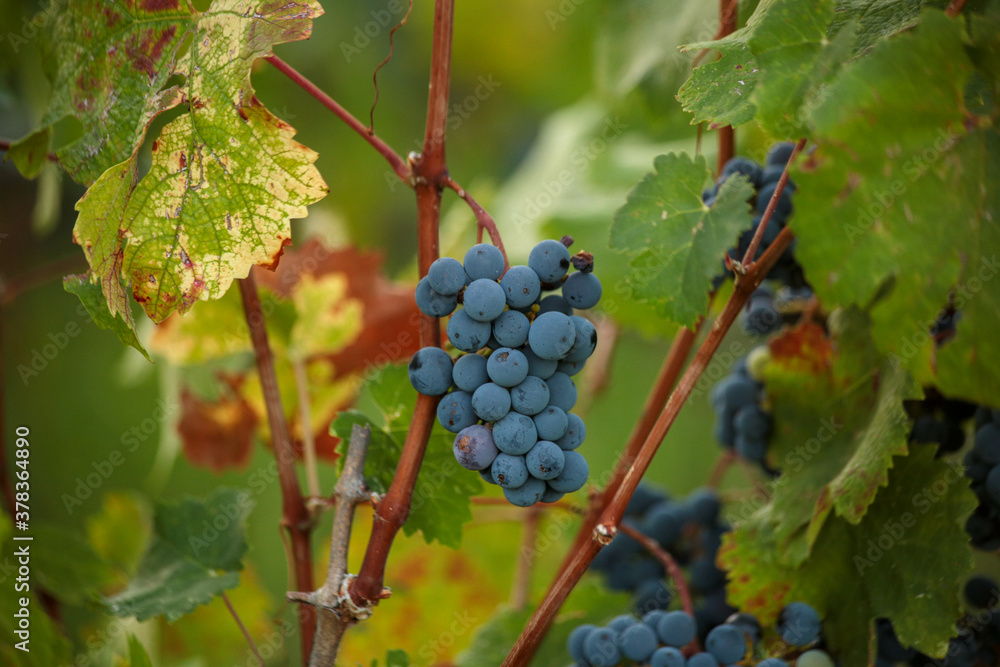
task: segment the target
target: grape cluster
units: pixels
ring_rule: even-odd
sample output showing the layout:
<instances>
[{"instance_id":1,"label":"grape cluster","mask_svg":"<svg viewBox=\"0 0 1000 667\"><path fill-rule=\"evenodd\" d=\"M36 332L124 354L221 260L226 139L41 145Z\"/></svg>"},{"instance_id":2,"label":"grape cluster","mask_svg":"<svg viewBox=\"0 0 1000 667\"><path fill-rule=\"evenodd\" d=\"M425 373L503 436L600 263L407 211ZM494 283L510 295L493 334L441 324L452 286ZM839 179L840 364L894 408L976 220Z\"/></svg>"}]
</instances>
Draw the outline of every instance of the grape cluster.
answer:
<instances>
[{"instance_id":1,"label":"grape cluster","mask_svg":"<svg viewBox=\"0 0 1000 667\"><path fill-rule=\"evenodd\" d=\"M995 580L986 576L978 575L970 578L963 587L963 591L968 610L965 616L958 621L956 635L950 639L944 659L933 659L911 647L905 647L899 640L890 621L884 618L878 619L876 624L877 646L876 667L890 667L902 664L912 667L981 667L997 665L1000 660L1000 588Z\"/></svg>"},{"instance_id":2,"label":"grape cluster","mask_svg":"<svg viewBox=\"0 0 1000 667\"><path fill-rule=\"evenodd\" d=\"M720 517L721 505L717 495L711 489L698 489L682 501L670 499L665 493L640 484L626 508L624 520L654 540L686 570L691 589L698 602L695 610L699 628L704 632L710 627L723 621L734 611L725 601L725 574L715 566L715 559L723 536L730 528ZM672 594L664 580L665 573L661 564L638 541L620 531L614 538L594 559L591 568L604 574L606 585L613 590L633 593L633 608L641 614L654 610L665 609L670 605Z\"/></svg>"},{"instance_id":3,"label":"grape cluster","mask_svg":"<svg viewBox=\"0 0 1000 667\"><path fill-rule=\"evenodd\" d=\"M574 309L588 309L598 304L602 291L600 280L593 274L593 257L584 251L571 257L568 248L573 239L566 237L562 241L546 240L533 247L527 264L506 269L502 253L494 246L479 243L467 252L462 263L450 257L436 260L416 288L417 305L423 313L436 317L450 316L446 333L451 346L464 353L455 360L441 348L425 347L416 353L408 366L411 382L418 392L434 396L443 395L438 407L438 422L455 434L454 455L461 466L479 472L485 481L501 486L508 501L523 508L538 502L552 502L583 487L590 473L586 459L576 451L587 435L583 419L570 411L578 400L574 378L597 347L597 332L591 321L574 314ZM542 294L561 289L561 294Z\"/></svg>"},{"instance_id":4,"label":"grape cluster","mask_svg":"<svg viewBox=\"0 0 1000 667\"><path fill-rule=\"evenodd\" d=\"M653 610L638 618L629 614L617 616L601 628L587 623L576 627L569 636L567 643L568 653L576 661L572 667L608 667L620 665L647 665L651 667L713 667L743 663L749 652L752 657L762 637L760 623L751 614L735 613L703 634L703 652L693 643L698 637L698 628L695 619L684 611ZM821 624L817 611L802 602L793 602L785 607L780 615L776 631L786 645L797 650L816 644L820 640ZM810 649L797 656L796 667L833 667L833 661L827 653L819 649ZM767 657L756 663L757 667L789 667L789 663L778 657Z\"/></svg>"},{"instance_id":5,"label":"grape cluster","mask_svg":"<svg viewBox=\"0 0 1000 667\"><path fill-rule=\"evenodd\" d=\"M1000 548L1000 410L991 410L979 407L974 414L976 428L973 446L965 457L965 473L972 481L972 489L981 503L969 518L965 526L973 546L984 551L995 551Z\"/></svg>"},{"instance_id":6,"label":"grape cluster","mask_svg":"<svg viewBox=\"0 0 1000 667\"><path fill-rule=\"evenodd\" d=\"M768 443L772 430L772 417L764 407L765 396L762 383L759 379L762 365L766 363L769 354L766 346L758 346L748 355L736 362L730 374L713 387L710 397L716 416L714 431L715 438L723 446L734 451L741 457L757 463L768 473L776 472L768 467L766 460Z\"/></svg>"}]
</instances>

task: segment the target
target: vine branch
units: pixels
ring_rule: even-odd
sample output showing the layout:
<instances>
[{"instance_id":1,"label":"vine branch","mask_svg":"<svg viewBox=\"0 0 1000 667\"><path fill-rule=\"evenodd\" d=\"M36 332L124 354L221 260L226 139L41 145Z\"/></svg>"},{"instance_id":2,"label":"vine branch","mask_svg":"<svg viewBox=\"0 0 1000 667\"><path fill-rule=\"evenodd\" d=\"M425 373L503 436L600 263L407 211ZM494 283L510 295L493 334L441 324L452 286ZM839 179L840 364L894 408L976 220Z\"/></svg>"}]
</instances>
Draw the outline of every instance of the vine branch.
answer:
<instances>
[{"instance_id":1,"label":"vine branch","mask_svg":"<svg viewBox=\"0 0 1000 667\"><path fill-rule=\"evenodd\" d=\"M295 587L299 590L311 590L313 586L312 567L312 556L310 542L313 523L301 492L295 466L295 459L276 376L272 352L269 345L264 316L255 278L254 267L245 279L238 280L246 319L255 354L257 368L265 401L273 448L278 466L278 473L282 499L282 525L290 537L291 559L295 574ZM312 644L316 626L315 614L309 609L303 608L299 615L303 660L307 658Z\"/></svg>"},{"instance_id":2,"label":"vine branch","mask_svg":"<svg viewBox=\"0 0 1000 667\"><path fill-rule=\"evenodd\" d=\"M399 178L408 185L413 174L406 161L395 152L392 148L352 115L331 97L303 75L275 55L264 58L272 65L337 116L346 124L380 153L389 163Z\"/></svg>"},{"instance_id":3,"label":"vine branch","mask_svg":"<svg viewBox=\"0 0 1000 667\"><path fill-rule=\"evenodd\" d=\"M788 181L790 167L804 147L807 139L802 137L796 144L781 174L760 222L757 227L741 263L740 271L745 271L751 264L764 234L767 224L773 216L774 211Z\"/></svg>"}]
</instances>

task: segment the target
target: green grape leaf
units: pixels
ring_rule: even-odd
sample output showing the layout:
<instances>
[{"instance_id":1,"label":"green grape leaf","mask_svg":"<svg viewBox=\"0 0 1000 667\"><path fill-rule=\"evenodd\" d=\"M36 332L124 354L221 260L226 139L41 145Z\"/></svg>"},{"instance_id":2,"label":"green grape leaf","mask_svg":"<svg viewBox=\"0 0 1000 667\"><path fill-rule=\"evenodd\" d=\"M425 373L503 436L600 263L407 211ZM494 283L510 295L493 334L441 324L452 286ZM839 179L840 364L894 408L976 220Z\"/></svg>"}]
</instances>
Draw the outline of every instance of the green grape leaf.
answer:
<instances>
[{"instance_id":1,"label":"green grape leaf","mask_svg":"<svg viewBox=\"0 0 1000 667\"><path fill-rule=\"evenodd\" d=\"M152 663L144 647L139 639L135 636L130 634L128 637L129 655L129 667L153 667Z\"/></svg>"},{"instance_id":2,"label":"green grape leaf","mask_svg":"<svg viewBox=\"0 0 1000 667\"><path fill-rule=\"evenodd\" d=\"M43 55L52 79L52 96L42 121L42 128L49 128L66 117L75 117L83 126L82 137L56 150L61 166L76 180L87 185L94 183L106 170L130 157L143 139L148 125L157 114L180 103L183 99L177 86L166 87L185 40L193 31L196 15L188 0L173 0L169 2L125 2L121 0L72 0L55 13L43 41Z\"/></svg>"},{"instance_id":3,"label":"green grape leaf","mask_svg":"<svg viewBox=\"0 0 1000 667\"><path fill-rule=\"evenodd\" d=\"M316 154L293 140L294 129L271 114L256 98L249 76L255 60L269 56L275 44L307 38L314 18L323 12L313 0L283 3L263 2L256 10L237 0L217 0L208 11L198 16L188 50L178 58L171 71L184 77L184 84L174 89L174 103L186 102L188 111L167 124L152 145L151 169L137 182L137 141L120 161L104 171L77 205L79 216L73 238L84 248L93 273L102 286L112 313L121 312L126 285L154 322L160 322L172 312L187 312L198 299L217 299L255 264L273 266L290 240L289 220L306 216L306 206L323 197L328 190L314 165ZM143 129L154 116L145 112L139 123Z\"/></svg>"},{"instance_id":4,"label":"green grape leaf","mask_svg":"<svg viewBox=\"0 0 1000 667\"><path fill-rule=\"evenodd\" d=\"M993 186L1000 178L1000 138L988 119L971 116L964 106L964 90L975 69L965 49L960 24L935 11L927 11L918 29L878 43L867 57L843 67L831 85L829 100L812 111L812 121L820 145L807 172L796 176L800 187L790 225L800 239L796 253L820 299L829 307L854 303L871 304L874 338L880 350L900 357L921 384L937 384L946 395L997 406L1000 394L1000 339L986 334L1000 327L1000 281L994 280L1000 270L995 249L1000 246L1000 192ZM929 330L949 300L961 312L956 335L937 348Z\"/></svg>"},{"instance_id":5,"label":"green grape leaf","mask_svg":"<svg viewBox=\"0 0 1000 667\"><path fill-rule=\"evenodd\" d=\"M242 561L247 549L244 533L246 519L254 504L249 494L240 490L221 488L205 502L190 497L175 503L163 503L156 506L154 534L136 575L124 590L104 601L110 613L122 617L134 616L141 621L160 614L172 622L200 605L209 603L217 595L238 585Z\"/></svg>"},{"instance_id":6,"label":"green grape leaf","mask_svg":"<svg viewBox=\"0 0 1000 667\"><path fill-rule=\"evenodd\" d=\"M117 314L112 314L99 286L91 282L86 275L71 275L64 278L63 285L65 291L77 295L95 324L102 329L109 329L115 333L122 342L138 350L149 361L149 355L138 339L134 328L134 324L126 294L124 302L124 310L120 310Z\"/></svg>"},{"instance_id":7,"label":"green grape leaf","mask_svg":"<svg viewBox=\"0 0 1000 667\"><path fill-rule=\"evenodd\" d=\"M977 505L960 463L935 459L936 447L920 446L907 456L895 458L887 488L881 489L865 515L856 526L838 517L827 520L817 538L813 556L798 566L785 562L783 551L766 525L742 526L725 538L718 562L729 571L728 601L757 616L763 626L771 625L784 605L795 600L813 605L824 618L823 634L843 664L858 665L874 664L873 624L876 617L890 618L901 643L934 657L943 657L961 611L959 582L972 570L973 561L963 523Z\"/></svg>"},{"instance_id":8,"label":"green grape leaf","mask_svg":"<svg viewBox=\"0 0 1000 667\"><path fill-rule=\"evenodd\" d=\"M435 541L456 549L461 543L463 525L472 519L470 498L483 492L483 484L478 474L461 467L454 458L452 448L454 435L445 431L435 423L413 493L409 518L403 526L404 533L408 536L420 531L427 542ZM337 450L344 454L354 424L370 426L372 434L365 466L365 481L374 492L383 493L390 487L413 415L413 404L417 396L410 384L406 366L392 365L385 367L366 384L358 403L374 403L379 416L373 419L358 411L342 411L331 425L331 432L343 440Z\"/></svg>"},{"instance_id":9,"label":"green grape leaf","mask_svg":"<svg viewBox=\"0 0 1000 667\"><path fill-rule=\"evenodd\" d=\"M764 526L781 547L786 563L797 564L806 559L831 511L854 525L860 521L887 480L893 457L905 454L910 423L903 408L903 399L920 398L920 390L897 362L876 357L870 337L870 326L863 312L856 310L831 316L833 340L829 341L820 326L806 324L785 332L770 343L770 360L763 370L767 400L775 424L768 448L772 466L782 469L782 475L773 482L771 502L759 511L747 505L740 516L752 526Z\"/></svg>"},{"instance_id":10,"label":"green grape leaf","mask_svg":"<svg viewBox=\"0 0 1000 667\"><path fill-rule=\"evenodd\" d=\"M857 39L853 51L848 57L852 58L869 50L877 40L911 28L919 23L921 9L928 6L943 9L948 5L948 0L837 0L834 16L829 29L829 35L834 35L850 22L857 22Z\"/></svg>"},{"instance_id":11,"label":"green grape leaf","mask_svg":"<svg viewBox=\"0 0 1000 667\"><path fill-rule=\"evenodd\" d=\"M827 42L826 31L833 14L833 0L805 3L794 0L773 0L760 3L745 27L722 39L685 45L685 50L711 49L719 52L722 57L696 68L677 94L685 110L694 113L693 123L710 122L714 125L740 125L753 119L757 111L754 99L757 86L768 82L775 95L791 95L793 99L803 96L799 88L810 78L820 54ZM769 114L776 116L783 110L773 109ZM791 109L786 98L785 110Z\"/></svg>"},{"instance_id":12,"label":"green grape leaf","mask_svg":"<svg viewBox=\"0 0 1000 667\"><path fill-rule=\"evenodd\" d=\"M5 159L11 159L15 166L25 178L32 179L37 177L48 160L49 144L52 132L50 127L45 127L28 135L10 146Z\"/></svg>"},{"instance_id":13,"label":"green grape leaf","mask_svg":"<svg viewBox=\"0 0 1000 667\"><path fill-rule=\"evenodd\" d=\"M744 176L728 178L720 188L715 202L710 208L702 201L701 191L712 178L705 158L700 156L692 160L688 155L671 153L655 158L655 173L648 174L629 194L625 205L616 212L610 235L610 247L634 255L629 279L634 295L659 304L667 317L678 324L693 327L699 317L705 313L713 278L722 271L722 260L728 248L734 246L740 232L750 226L748 201L753 195L753 190Z\"/></svg>"}]
</instances>

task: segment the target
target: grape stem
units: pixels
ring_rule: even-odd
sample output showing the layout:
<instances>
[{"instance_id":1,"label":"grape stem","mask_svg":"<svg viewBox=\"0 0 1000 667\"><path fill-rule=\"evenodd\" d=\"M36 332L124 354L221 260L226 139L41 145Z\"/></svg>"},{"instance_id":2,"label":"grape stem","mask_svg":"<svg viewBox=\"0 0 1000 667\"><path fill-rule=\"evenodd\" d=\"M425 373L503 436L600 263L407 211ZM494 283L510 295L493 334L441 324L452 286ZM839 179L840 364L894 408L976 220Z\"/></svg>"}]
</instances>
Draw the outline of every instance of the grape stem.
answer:
<instances>
[{"instance_id":1,"label":"grape stem","mask_svg":"<svg viewBox=\"0 0 1000 667\"><path fill-rule=\"evenodd\" d=\"M261 667L265 667L265 661L261 656L257 647L253 639L245 625L242 621L226 593L222 591L221 596L227 608L247 642L253 655L255 656Z\"/></svg>"},{"instance_id":2,"label":"grape stem","mask_svg":"<svg viewBox=\"0 0 1000 667\"><path fill-rule=\"evenodd\" d=\"M742 260L741 265L733 268L738 272L745 272L753 260L767 226L772 216L789 178L789 168L805 146L806 139L802 138L796 144L782 172L762 217L756 229L750 244Z\"/></svg>"},{"instance_id":3,"label":"grape stem","mask_svg":"<svg viewBox=\"0 0 1000 667\"><path fill-rule=\"evenodd\" d=\"M701 346L670 396L635 458L628 467L608 506L602 512L596 526L590 535L578 549L570 554L566 567L560 572L504 662L504 667L524 665L529 662L562 604L583 575L600 549L614 538L628 502L643 477L659 447L686 401L749 297L793 240L790 228L784 228L758 261L752 264L746 274L737 276L734 290Z\"/></svg>"},{"instance_id":4,"label":"grape stem","mask_svg":"<svg viewBox=\"0 0 1000 667\"><path fill-rule=\"evenodd\" d=\"M681 568L672 555L660 546L658 542L627 523L622 523L620 527L622 532L636 540L660 562L671 578L681 598L683 610L694 618L694 609L690 591ZM700 651L700 646L696 638L693 643L696 652Z\"/></svg>"},{"instance_id":5,"label":"grape stem","mask_svg":"<svg viewBox=\"0 0 1000 667\"><path fill-rule=\"evenodd\" d=\"M717 171L720 175L725 164L734 157L736 152L734 128L729 124L718 129L718 142ZM719 0L719 27L717 39L723 38L736 31L738 17L738 0Z\"/></svg>"},{"instance_id":6,"label":"grape stem","mask_svg":"<svg viewBox=\"0 0 1000 667\"><path fill-rule=\"evenodd\" d=\"M959 14L962 10L966 4L966 0L951 0L945 11L945 13L948 17L953 18Z\"/></svg>"},{"instance_id":7,"label":"grape stem","mask_svg":"<svg viewBox=\"0 0 1000 667\"><path fill-rule=\"evenodd\" d=\"M252 268L247 277L238 281L246 319L256 359L257 368L265 401L274 454L277 462L282 501L282 527L287 531L290 541L289 559L295 575L295 585L298 590L311 590L313 585L313 562L310 542L314 521L305 503L298 480L294 454L279 389L255 277L256 268ZM303 607L299 614L303 660L307 661L316 628L316 618L311 609Z\"/></svg>"},{"instance_id":8,"label":"grape stem","mask_svg":"<svg viewBox=\"0 0 1000 667\"><path fill-rule=\"evenodd\" d=\"M492 216L476 202L468 192L448 176L442 180L442 185L454 191L470 208L474 213L477 223L477 242L482 243L484 229L488 233L492 242L502 253L504 260L505 270L510 267L508 259L499 230Z\"/></svg>"},{"instance_id":9,"label":"grape stem","mask_svg":"<svg viewBox=\"0 0 1000 667\"><path fill-rule=\"evenodd\" d=\"M739 457L731 450L725 450L719 456L713 465L706 482L706 486L713 489L718 488L732 464L738 461Z\"/></svg>"},{"instance_id":10,"label":"grape stem","mask_svg":"<svg viewBox=\"0 0 1000 667\"><path fill-rule=\"evenodd\" d=\"M353 428L344 461L344 466L335 488L335 507L333 527L331 537L331 550L326 579L321 588L311 593L292 592L288 594L288 599L316 608L318 615L318 626L308 663L309 667L334 667L341 640L348 627L370 615L370 606L357 606L342 592L347 579L348 552L355 508L370 497L364 481L364 468L370 441L370 429L356 424Z\"/></svg>"}]
</instances>

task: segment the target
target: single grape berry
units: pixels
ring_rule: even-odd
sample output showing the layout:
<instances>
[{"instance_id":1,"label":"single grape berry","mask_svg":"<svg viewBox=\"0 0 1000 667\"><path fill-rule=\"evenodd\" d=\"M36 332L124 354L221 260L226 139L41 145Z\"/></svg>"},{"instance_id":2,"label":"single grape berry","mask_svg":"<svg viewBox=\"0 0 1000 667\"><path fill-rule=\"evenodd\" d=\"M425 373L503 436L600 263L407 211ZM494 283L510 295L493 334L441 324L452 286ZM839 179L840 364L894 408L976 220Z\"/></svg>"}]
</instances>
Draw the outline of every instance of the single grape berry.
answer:
<instances>
[{"instance_id":1,"label":"single grape berry","mask_svg":"<svg viewBox=\"0 0 1000 667\"><path fill-rule=\"evenodd\" d=\"M772 146L769 150L765 161L766 165L775 165L783 167L787 164L794 150L795 144L792 142L779 142Z\"/></svg>"},{"instance_id":2,"label":"single grape berry","mask_svg":"<svg viewBox=\"0 0 1000 667\"><path fill-rule=\"evenodd\" d=\"M572 315L573 311L572 307L569 303L563 296L554 294L544 297L539 303L539 309L538 314L543 314L549 312L558 312L568 316Z\"/></svg>"},{"instance_id":3,"label":"single grape berry","mask_svg":"<svg viewBox=\"0 0 1000 667\"><path fill-rule=\"evenodd\" d=\"M725 625L718 625L709 632L706 639L706 649L722 664L727 665L737 662L743 658L747 649L742 633L733 626Z\"/></svg>"},{"instance_id":4,"label":"single grape berry","mask_svg":"<svg viewBox=\"0 0 1000 667\"><path fill-rule=\"evenodd\" d=\"M457 433L463 429L476 423L478 418L472 406L471 395L464 391L454 391L445 395L438 405L437 411L438 419L442 426L450 432Z\"/></svg>"},{"instance_id":5,"label":"single grape berry","mask_svg":"<svg viewBox=\"0 0 1000 667\"><path fill-rule=\"evenodd\" d=\"M811 606L800 602L792 602L785 607L779 616L778 627L778 633L787 644L799 647L807 645L818 639L821 627L819 615Z\"/></svg>"},{"instance_id":6,"label":"single grape berry","mask_svg":"<svg viewBox=\"0 0 1000 667\"><path fill-rule=\"evenodd\" d=\"M494 422L499 420L507 414L510 408L510 395L507 389L490 381L476 389L472 396L472 405L479 418L487 422Z\"/></svg>"},{"instance_id":7,"label":"single grape berry","mask_svg":"<svg viewBox=\"0 0 1000 667\"><path fill-rule=\"evenodd\" d=\"M500 285L505 293L507 305L513 308L528 308L538 299L541 289L541 283L536 272L527 266L514 266L509 269L500 280Z\"/></svg>"},{"instance_id":8,"label":"single grape berry","mask_svg":"<svg viewBox=\"0 0 1000 667\"><path fill-rule=\"evenodd\" d=\"M572 493L583 487L589 475L589 467L584 457L575 451L565 451L564 456L564 466L562 472L555 478L548 481L548 485L553 489L561 493Z\"/></svg>"},{"instance_id":9,"label":"single grape berry","mask_svg":"<svg viewBox=\"0 0 1000 667\"><path fill-rule=\"evenodd\" d=\"M494 442L490 429L481 425L474 425L464 429L457 434L454 442L453 449L456 459L462 467L471 470L482 470L491 466L499 451Z\"/></svg>"},{"instance_id":10,"label":"single grape berry","mask_svg":"<svg viewBox=\"0 0 1000 667\"><path fill-rule=\"evenodd\" d=\"M965 584L963 590L965 598L971 606L977 609L990 609L1000 603L1000 588L995 580L987 576L977 575L969 579Z\"/></svg>"},{"instance_id":11,"label":"single grape berry","mask_svg":"<svg viewBox=\"0 0 1000 667\"><path fill-rule=\"evenodd\" d=\"M495 483L504 488L518 488L528 480L529 473L524 456L516 456L501 452L495 458L491 467L491 474Z\"/></svg>"},{"instance_id":12,"label":"single grape berry","mask_svg":"<svg viewBox=\"0 0 1000 667\"><path fill-rule=\"evenodd\" d=\"M617 644L617 633L609 628L600 628L591 632L584 642L584 657L587 662L594 667L611 667L617 664L621 658L621 654Z\"/></svg>"},{"instance_id":13,"label":"single grape berry","mask_svg":"<svg viewBox=\"0 0 1000 667\"><path fill-rule=\"evenodd\" d=\"M575 272L567 278L562 287L562 293L567 302L574 308L585 309L593 308L601 299L602 289L600 281L593 273Z\"/></svg>"},{"instance_id":14,"label":"single grape berry","mask_svg":"<svg viewBox=\"0 0 1000 667\"><path fill-rule=\"evenodd\" d=\"M567 649L571 657L577 661L584 661L583 644L590 632L597 629L597 626L590 624L584 624L577 627L571 632L567 641Z\"/></svg>"},{"instance_id":15,"label":"single grape berry","mask_svg":"<svg viewBox=\"0 0 1000 667\"><path fill-rule=\"evenodd\" d=\"M527 481L519 487L513 488L504 488L503 493L507 500L513 504L522 507L527 507L539 502L547 490L546 482L535 478L529 475Z\"/></svg>"},{"instance_id":16,"label":"single grape berry","mask_svg":"<svg viewBox=\"0 0 1000 667\"><path fill-rule=\"evenodd\" d=\"M464 270L471 280L484 279L495 281L502 275L505 265L503 255L499 249L489 244L477 244L468 250L464 258Z\"/></svg>"},{"instance_id":17,"label":"single grape berry","mask_svg":"<svg viewBox=\"0 0 1000 667\"><path fill-rule=\"evenodd\" d=\"M548 283L555 283L561 280L566 274L570 265L570 255L567 247L557 240L545 240L534 246L529 255L528 266L537 274L541 282Z\"/></svg>"},{"instance_id":18,"label":"single grape berry","mask_svg":"<svg viewBox=\"0 0 1000 667\"><path fill-rule=\"evenodd\" d=\"M453 368L453 382L460 389L471 394L480 386L489 381L486 358L477 354L466 354L457 359Z\"/></svg>"},{"instance_id":19,"label":"single grape berry","mask_svg":"<svg viewBox=\"0 0 1000 667\"><path fill-rule=\"evenodd\" d=\"M649 659L658 646L656 635L649 627L640 623L638 623L622 630L618 638L618 642L621 652L627 659L639 662L644 662Z\"/></svg>"},{"instance_id":20,"label":"single grape berry","mask_svg":"<svg viewBox=\"0 0 1000 667\"><path fill-rule=\"evenodd\" d=\"M539 356L531 349L530 345L526 345L521 350L525 355L529 363L529 376L533 376L545 380L555 373L559 362L556 360L544 359Z\"/></svg>"},{"instance_id":21,"label":"single grape berry","mask_svg":"<svg viewBox=\"0 0 1000 667\"><path fill-rule=\"evenodd\" d=\"M597 331L593 324L588 320L581 316L569 316L576 329L576 335L574 344L570 351L565 355L564 360L572 362L582 362L589 358L596 349L597 341Z\"/></svg>"},{"instance_id":22,"label":"single grape berry","mask_svg":"<svg viewBox=\"0 0 1000 667\"><path fill-rule=\"evenodd\" d=\"M529 452L538 440L537 432L533 420L526 415L511 411L494 424L493 431L494 442L501 451L511 455L523 455Z\"/></svg>"},{"instance_id":23,"label":"single grape berry","mask_svg":"<svg viewBox=\"0 0 1000 667\"><path fill-rule=\"evenodd\" d=\"M680 651L675 648L669 647L660 647L652 655L650 659L650 667L685 667L686 661L684 655Z\"/></svg>"},{"instance_id":24,"label":"single grape berry","mask_svg":"<svg viewBox=\"0 0 1000 667\"><path fill-rule=\"evenodd\" d=\"M713 654L707 652L703 652L692 655L687 662L686 667L719 667L719 663Z\"/></svg>"},{"instance_id":25,"label":"single grape berry","mask_svg":"<svg viewBox=\"0 0 1000 667\"><path fill-rule=\"evenodd\" d=\"M562 359L575 343L576 329L571 319L562 313L554 312L547 312L536 317L530 328L529 335L529 345L534 353L540 358L556 361Z\"/></svg>"},{"instance_id":26,"label":"single grape berry","mask_svg":"<svg viewBox=\"0 0 1000 667\"><path fill-rule=\"evenodd\" d=\"M465 352L475 352L484 347L491 338L492 330L490 323L477 321L472 318L467 311L463 309L453 314L447 323L447 334L449 340L455 348Z\"/></svg>"},{"instance_id":27,"label":"single grape berry","mask_svg":"<svg viewBox=\"0 0 1000 667\"><path fill-rule=\"evenodd\" d=\"M506 303L503 288L493 280L483 279L476 279L465 290L463 301L465 311L473 320L491 324L504 310Z\"/></svg>"},{"instance_id":28,"label":"single grape berry","mask_svg":"<svg viewBox=\"0 0 1000 667\"><path fill-rule=\"evenodd\" d=\"M456 295L465 286L466 274L464 268L460 262L452 258L443 257L434 261L429 268L427 276L430 286L434 291L442 295Z\"/></svg>"},{"instance_id":29,"label":"single grape berry","mask_svg":"<svg viewBox=\"0 0 1000 667\"><path fill-rule=\"evenodd\" d=\"M539 413L549 405L550 391L546 382L538 377L530 375L519 384L510 389L512 409L524 415L533 416Z\"/></svg>"},{"instance_id":30,"label":"single grape berry","mask_svg":"<svg viewBox=\"0 0 1000 667\"><path fill-rule=\"evenodd\" d=\"M552 441L539 440L525 456L528 472L537 479L548 480L553 479L561 473L565 463L565 455L562 449Z\"/></svg>"},{"instance_id":31,"label":"single grape berry","mask_svg":"<svg viewBox=\"0 0 1000 667\"><path fill-rule=\"evenodd\" d=\"M494 351L487 360L487 371L491 380L500 386L509 388L518 385L528 377L528 360L520 350L503 347Z\"/></svg>"},{"instance_id":32,"label":"single grape berry","mask_svg":"<svg viewBox=\"0 0 1000 667\"><path fill-rule=\"evenodd\" d=\"M447 392L452 383L452 361L450 356L442 349L435 347L425 347L414 354L409 363L408 372L412 386L420 393L430 396L439 396Z\"/></svg>"},{"instance_id":33,"label":"single grape berry","mask_svg":"<svg viewBox=\"0 0 1000 667\"><path fill-rule=\"evenodd\" d=\"M564 373L556 372L545 381L549 389L550 395L549 405L559 407L566 413L573 408L576 403L578 394L576 386L572 379Z\"/></svg>"},{"instance_id":34,"label":"single grape berry","mask_svg":"<svg viewBox=\"0 0 1000 667\"><path fill-rule=\"evenodd\" d=\"M576 449L582 444L586 436L586 429L583 420L577 415L573 413L567 413L567 430L565 434L555 441L560 448L567 451Z\"/></svg>"},{"instance_id":35,"label":"single grape berry","mask_svg":"<svg viewBox=\"0 0 1000 667\"><path fill-rule=\"evenodd\" d=\"M419 310L426 315L434 317L442 317L446 316L454 311L457 305L457 297L454 295L442 295L431 288L427 276L419 281L415 290L415 298Z\"/></svg>"},{"instance_id":36,"label":"single grape berry","mask_svg":"<svg viewBox=\"0 0 1000 667\"><path fill-rule=\"evenodd\" d=\"M684 611L672 611L663 615L658 622L657 634L661 642L669 646L680 648L691 642L697 634L697 627L693 618Z\"/></svg>"},{"instance_id":37,"label":"single grape berry","mask_svg":"<svg viewBox=\"0 0 1000 667\"><path fill-rule=\"evenodd\" d=\"M557 440L565 435L568 429L568 418L565 412L560 407L550 405L533 417L539 439L553 441Z\"/></svg>"},{"instance_id":38,"label":"single grape berry","mask_svg":"<svg viewBox=\"0 0 1000 667\"><path fill-rule=\"evenodd\" d=\"M522 313L515 310L507 310L500 314L493 322L493 336L499 344L505 347L518 348L527 342L530 324L528 318Z\"/></svg>"},{"instance_id":39,"label":"single grape berry","mask_svg":"<svg viewBox=\"0 0 1000 667\"><path fill-rule=\"evenodd\" d=\"M827 652L816 649L803 652L796 660L796 667L835 667L835 663Z\"/></svg>"}]
</instances>

